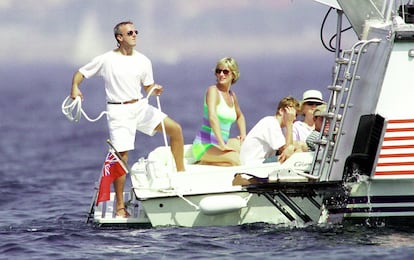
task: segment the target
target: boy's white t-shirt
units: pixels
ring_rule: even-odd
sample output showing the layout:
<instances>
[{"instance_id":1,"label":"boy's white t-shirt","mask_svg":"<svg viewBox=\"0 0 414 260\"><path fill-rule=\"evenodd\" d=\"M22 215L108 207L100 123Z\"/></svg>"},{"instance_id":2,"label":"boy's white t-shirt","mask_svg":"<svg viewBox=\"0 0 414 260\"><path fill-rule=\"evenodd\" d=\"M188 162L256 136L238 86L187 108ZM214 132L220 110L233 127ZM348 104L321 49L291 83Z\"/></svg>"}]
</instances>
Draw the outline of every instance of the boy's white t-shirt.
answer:
<instances>
[{"instance_id":1,"label":"boy's white t-shirt","mask_svg":"<svg viewBox=\"0 0 414 260\"><path fill-rule=\"evenodd\" d=\"M266 159L276 154L276 151L284 145L285 145L286 141L279 122L275 116L266 116L259 121L249 132L246 137L241 147L240 156L241 163L244 164L258 163L262 162Z\"/></svg>"},{"instance_id":2,"label":"boy's white t-shirt","mask_svg":"<svg viewBox=\"0 0 414 260\"><path fill-rule=\"evenodd\" d=\"M101 75L105 82L106 100L112 102L122 102L134 99L141 99L143 96L141 92L141 87L151 85L154 83L152 67L151 61L143 54L135 50L132 55L123 55L120 53L112 50L96 57L90 62L79 69L79 72L83 74L85 78L89 78L95 75Z\"/></svg>"}]
</instances>

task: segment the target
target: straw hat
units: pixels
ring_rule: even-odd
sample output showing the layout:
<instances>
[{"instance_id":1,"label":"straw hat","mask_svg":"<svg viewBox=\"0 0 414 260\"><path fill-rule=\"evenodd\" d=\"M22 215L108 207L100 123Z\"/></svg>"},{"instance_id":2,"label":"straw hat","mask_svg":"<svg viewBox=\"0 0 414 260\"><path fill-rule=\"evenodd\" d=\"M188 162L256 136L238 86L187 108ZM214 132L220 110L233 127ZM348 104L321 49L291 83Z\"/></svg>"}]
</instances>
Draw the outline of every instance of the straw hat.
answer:
<instances>
[{"instance_id":1,"label":"straw hat","mask_svg":"<svg viewBox=\"0 0 414 260\"><path fill-rule=\"evenodd\" d=\"M314 102L322 104L324 104L323 97L321 92L317 90L308 90L303 93L303 98L302 103L310 102Z\"/></svg>"}]
</instances>

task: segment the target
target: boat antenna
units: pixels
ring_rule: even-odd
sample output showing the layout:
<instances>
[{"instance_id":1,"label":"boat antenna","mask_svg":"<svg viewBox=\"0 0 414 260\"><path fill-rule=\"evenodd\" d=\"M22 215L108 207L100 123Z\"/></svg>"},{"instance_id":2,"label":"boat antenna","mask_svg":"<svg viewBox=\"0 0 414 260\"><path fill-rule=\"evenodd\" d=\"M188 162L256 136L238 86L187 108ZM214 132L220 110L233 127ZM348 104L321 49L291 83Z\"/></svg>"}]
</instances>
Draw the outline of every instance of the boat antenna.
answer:
<instances>
[{"instance_id":1,"label":"boat antenna","mask_svg":"<svg viewBox=\"0 0 414 260\"><path fill-rule=\"evenodd\" d=\"M323 33L326 21L329 14L333 8L331 7L330 7L325 15L321 25L320 32L320 37L322 44L324 47L326 49L331 52L335 52L335 50L331 47L327 45L326 44L324 40Z\"/></svg>"},{"instance_id":2,"label":"boat antenna","mask_svg":"<svg viewBox=\"0 0 414 260\"><path fill-rule=\"evenodd\" d=\"M337 10L338 17L337 22L337 30L335 34L331 37L329 41L329 45L325 43L325 41L323 35L324 30L327 19L331 11L336 8L330 7L325 15L321 25L320 33L320 37L322 44L326 50L336 53L336 57L339 57L339 53L341 52L340 42L341 44L341 34L346 31L347 31L353 27L351 26L350 26L344 29L342 29L342 19L343 11L341 10ZM333 46L333 42L335 38L336 40L336 46Z\"/></svg>"}]
</instances>

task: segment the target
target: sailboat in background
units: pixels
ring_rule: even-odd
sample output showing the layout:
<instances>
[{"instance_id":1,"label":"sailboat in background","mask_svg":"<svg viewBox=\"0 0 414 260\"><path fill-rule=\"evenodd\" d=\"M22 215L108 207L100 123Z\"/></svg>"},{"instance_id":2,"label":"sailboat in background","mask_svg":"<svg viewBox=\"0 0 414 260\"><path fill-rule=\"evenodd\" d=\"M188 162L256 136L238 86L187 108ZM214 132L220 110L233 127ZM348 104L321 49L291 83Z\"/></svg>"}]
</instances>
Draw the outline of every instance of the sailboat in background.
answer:
<instances>
[{"instance_id":1,"label":"sailboat in background","mask_svg":"<svg viewBox=\"0 0 414 260\"><path fill-rule=\"evenodd\" d=\"M75 64L82 64L88 62L88 60L85 60L85 57L91 57L91 54L99 54L104 52L108 49L103 45L104 41L98 38L103 37L95 33L99 30L99 24L96 12L90 9L85 15L81 23L80 30L76 39L77 39L74 45L75 50L72 59L74 59Z\"/></svg>"}]
</instances>

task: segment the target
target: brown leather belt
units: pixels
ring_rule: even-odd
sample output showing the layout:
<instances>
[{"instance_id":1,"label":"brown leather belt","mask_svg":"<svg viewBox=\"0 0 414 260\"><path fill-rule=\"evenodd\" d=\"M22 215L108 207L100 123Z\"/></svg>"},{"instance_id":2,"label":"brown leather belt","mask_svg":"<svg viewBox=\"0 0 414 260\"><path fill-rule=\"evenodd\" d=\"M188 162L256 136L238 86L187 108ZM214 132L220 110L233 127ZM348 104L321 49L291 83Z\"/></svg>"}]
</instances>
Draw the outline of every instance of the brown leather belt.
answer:
<instances>
[{"instance_id":1,"label":"brown leather belt","mask_svg":"<svg viewBox=\"0 0 414 260\"><path fill-rule=\"evenodd\" d=\"M139 101L139 99L133 99L128 101L122 102L109 102L109 101L106 103L111 104L131 104L135 103Z\"/></svg>"}]
</instances>

